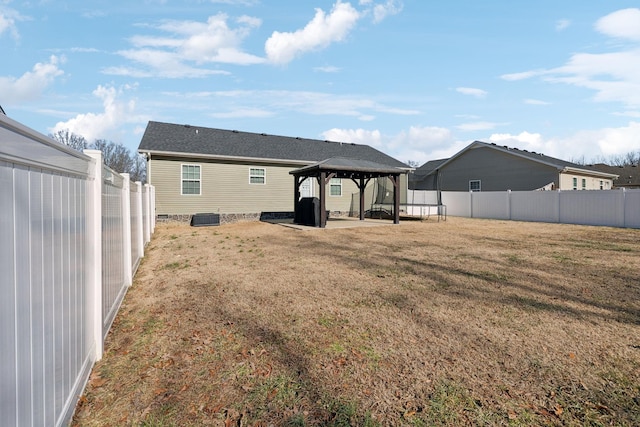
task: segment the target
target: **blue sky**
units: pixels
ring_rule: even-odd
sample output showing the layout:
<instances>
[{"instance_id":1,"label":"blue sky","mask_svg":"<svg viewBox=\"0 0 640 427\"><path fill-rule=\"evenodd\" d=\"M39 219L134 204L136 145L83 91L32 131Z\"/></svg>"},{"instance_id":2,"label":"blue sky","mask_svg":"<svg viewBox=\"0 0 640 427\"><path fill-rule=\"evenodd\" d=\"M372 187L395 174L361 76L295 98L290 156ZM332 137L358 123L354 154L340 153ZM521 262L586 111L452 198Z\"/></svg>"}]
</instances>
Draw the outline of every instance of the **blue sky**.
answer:
<instances>
[{"instance_id":1,"label":"blue sky","mask_svg":"<svg viewBox=\"0 0 640 427\"><path fill-rule=\"evenodd\" d=\"M22 1L0 0L0 104L10 117L46 135L65 128L90 140L109 139L136 150L149 120L264 133L369 144L402 161L423 162L452 155L476 139L530 150L569 160L590 161L640 150L640 5L635 1L362 0L270 0Z\"/></svg>"}]
</instances>

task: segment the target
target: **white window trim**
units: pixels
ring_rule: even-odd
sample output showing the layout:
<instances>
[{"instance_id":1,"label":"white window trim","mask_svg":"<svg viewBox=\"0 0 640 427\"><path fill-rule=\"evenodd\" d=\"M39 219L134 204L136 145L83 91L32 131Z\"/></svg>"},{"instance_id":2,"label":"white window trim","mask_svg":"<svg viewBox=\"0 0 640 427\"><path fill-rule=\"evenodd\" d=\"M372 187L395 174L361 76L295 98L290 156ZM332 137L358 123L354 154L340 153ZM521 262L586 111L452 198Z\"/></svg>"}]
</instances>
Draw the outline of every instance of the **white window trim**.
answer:
<instances>
[{"instance_id":1,"label":"white window trim","mask_svg":"<svg viewBox=\"0 0 640 427\"><path fill-rule=\"evenodd\" d=\"M250 185L266 185L267 181L267 172L266 168L260 167L249 167L249 176L248 180ZM251 177L258 177L263 178L264 182L260 183L251 182ZM252 170L260 170L264 171L264 175L261 176L257 175L252 175Z\"/></svg>"},{"instance_id":2,"label":"white window trim","mask_svg":"<svg viewBox=\"0 0 640 427\"><path fill-rule=\"evenodd\" d=\"M481 180L469 180L469 191L472 192L481 192ZM478 189L472 189L472 183L474 183L477 182L478 184Z\"/></svg>"},{"instance_id":3,"label":"white window trim","mask_svg":"<svg viewBox=\"0 0 640 427\"><path fill-rule=\"evenodd\" d=\"M180 166L180 179L179 183L180 187L180 194L183 196L200 196L202 193L202 164L186 163L182 163ZM197 166L199 169L199 174L200 178L196 180L188 180L190 179L185 180L183 176L183 166ZM183 193L183 181L198 181L200 185L199 186L199 193L196 194L192 193L187 194Z\"/></svg>"},{"instance_id":4,"label":"white window trim","mask_svg":"<svg viewBox=\"0 0 640 427\"><path fill-rule=\"evenodd\" d=\"M329 196L332 197L342 197L343 195L343 185L342 180L341 178L331 178L330 182L329 183ZM340 190L340 194L338 195L332 195L331 192L331 187L333 186L339 186ZM333 180L335 179L339 181L340 182L333 183Z\"/></svg>"}]
</instances>

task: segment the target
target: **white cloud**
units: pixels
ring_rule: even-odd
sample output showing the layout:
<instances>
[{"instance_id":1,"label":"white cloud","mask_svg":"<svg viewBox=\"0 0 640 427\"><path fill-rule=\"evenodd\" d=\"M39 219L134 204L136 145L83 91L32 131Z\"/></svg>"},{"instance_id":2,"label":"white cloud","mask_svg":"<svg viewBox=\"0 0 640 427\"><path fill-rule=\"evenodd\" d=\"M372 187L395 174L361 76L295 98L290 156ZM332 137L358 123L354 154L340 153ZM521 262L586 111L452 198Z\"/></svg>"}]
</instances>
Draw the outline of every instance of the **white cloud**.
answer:
<instances>
[{"instance_id":1,"label":"white cloud","mask_svg":"<svg viewBox=\"0 0 640 427\"><path fill-rule=\"evenodd\" d=\"M595 24L595 28L600 32L611 37L628 39L634 41L640 41L640 9L636 8L629 8L616 11L599 19Z\"/></svg>"},{"instance_id":2,"label":"white cloud","mask_svg":"<svg viewBox=\"0 0 640 427\"><path fill-rule=\"evenodd\" d=\"M500 76L503 80L512 81L517 81L526 79L545 74L547 72L544 70L532 70L528 71L515 73L504 74Z\"/></svg>"},{"instance_id":3,"label":"white cloud","mask_svg":"<svg viewBox=\"0 0 640 427\"><path fill-rule=\"evenodd\" d=\"M571 21L567 19L561 19L557 21L556 20L556 25L555 27L556 31L562 31L566 29L571 25Z\"/></svg>"},{"instance_id":4,"label":"white cloud","mask_svg":"<svg viewBox=\"0 0 640 427\"><path fill-rule=\"evenodd\" d=\"M333 66L324 66L320 67L315 67L314 70L317 71L327 73L336 73L340 71L341 69L337 67Z\"/></svg>"},{"instance_id":5,"label":"white cloud","mask_svg":"<svg viewBox=\"0 0 640 427\"><path fill-rule=\"evenodd\" d=\"M18 78L10 77L0 77L0 93L5 104L14 104L22 102L35 100L40 97L45 89L53 83L56 78L63 75L65 72L58 67L65 59L52 55L47 63L36 63L31 71L25 73Z\"/></svg>"},{"instance_id":6,"label":"white cloud","mask_svg":"<svg viewBox=\"0 0 640 427\"><path fill-rule=\"evenodd\" d=\"M480 89L476 88L462 87L457 87L456 91L462 94L472 96L479 98L485 98L488 93L487 91Z\"/></svg>"},{"instance_id":7,"label":"white cloud","mask_svg":"<svg viewBox=\"0 0 640 427\"><path fill-rule=\"evenodd\" d=\"M640 106L640 49L638 45L622 48L615 44L618 50L604 53L577 53L572 55L564 65L546 70L534 70L502 75L501 78L508 81L515 81L538 76L545 81L553 83L561 83L589 89L595 92L594 100L598 102L618 102L632 108ZM625 39L634 42L640 42L640 9L631 8L617 11L599 19L595 25L596 30L607 36Z\"/></svg>"},{"instance_id":8,"label":"white cloud","mask_svg":"<svg viewBox=\"0 0 640 427\"><path fill-rule=\"evenodd\" d=\"M596 94L594 100L602 102L620 102L632 106L640 106L640 74L636 71L640 69L640 49L599 54L589 54L583 53L573 55L565 65L550 71L544 79L550 82L563 83L594 90Z\"/></svg>"},{"instance_id":9,"label":"white cloud","mask_svg":"<svg viewBox=\"0 0 640 427\"><path fill-rule=\"evenodd\" d=\"M133 48L117 52L122 56L138 64L137 66L114 66L105 68L103 72L107 74L126 75L137 77L147 77L156 76L169 78L202 77L219 74L230 74L225 71L207 68L204 64L218 63L245 65L263 63L264 59L243 51L240 46L251 31L261 25L261 19L242 15L236 21L237 27L231 28L228 24L229 17L221 13L209 17L206 22L169 20L148 28L166 33L160 36L137 35L129 38Z\"/></svg>"},{"instance_id":10,"label":"white cloud","mask_svg":"<svg viewBox=\"0 0 640 427\"><path fill-rule=\"evenodd\" d=\"M93 92L94 96L101 99L104 111L100 113L87 113L77 114L76 117L64 122L59 122L51 129L51 133L55 133L61 130L68 130L73 133L83 136L87 141L92 142L96 139L109 139L114 140L119 130L126 124L146 122L148 118L136 114L136 105L134 100L123 101L119 99L129 87L124 87L120 89L100 85Z\"/></svg>"},{"instance_id":11,"label":"white cloud","mask_svg":"<svg viewBox=\"0 0 640 427\"><path fill-rule=\"evenodd\" d=\"M475 122L467 123L456 126L456 128L462 131L473 131L490 130L495 128L501 125L497 123L482 121L478 121L480 122Z\"/></svg>"},{"instance_id":12,"label":"white cloud","mask_svg":"<svg viewBox=\"0 0 640 427\"><path fill-rule=\"evenodd\" d=\"M525 104L532 105L538 105L542 106L546 105L550 105L552 103L544 101L535 99L525 99L524 102Z\"/></svg>"},{"instance_id":13,"label":"white cloud","mask_svg":"<svg viewBox=\"0 0 640 427\"><path fill-rule=\"evenodd\" d=\"M370 145L391 156L404 162L411 160L421 164L429 160L451 156L469 143L454 141L452 134L447 128L433 127L411 126L408 130L404 130L395 135L385 135L378 130L352 129L343 129L333 128L322 133L323 138L328 140Z\"/></svg>"},{"instance_id":14,"label":"white cloud","mask_svg":"<svg viewBox=\"0 0 640 427\"><path fill-rule=\"evenodd\" d=\"M189 100L189 108L193 107L210 109L212 105L222 102L231 110L228 106L232 102L238 109L246 109L267 110L276 113L284 112L299 113L314 115L327 115L353 117L363 121L371 121L379 113L398 115L417 115L418 111L392 107L367 97L347 94L343 95L330 93L303 91L269 90L233 90L229 91L177 92L163 92L163 95L181 99Z\"/></svg>"},{"instance_id":15,"label":"white cloud","mask_svg":"<svg viewBox=\"0 0 640 427\"><path fill-rule=\"evenodd\" d=\"M338 0L329 14L320 9L316 9L316 13L314 17L303 29L292 32L282 32L274 31L265 44L265 51L269 61L276 64L287 64L297 57L309 51L325 48L335 42L343 41L354 27L360 17L360 13L348 3L343 3Z\"/></svg>"},{"instance_id":16,"label":"white cloud","mask_svg":"<svg viewBox=\"0 0 640 427\"><path fill-rule=\"evenodd\" d=\"M18 36L17 28L13 19L3 14L0 14L0 36L6 32L11 34L13 38L17 38Z\"/></svg>"},{"instance_id":17,"label":"white cloud","mask_svg":"<svg viewBox=\"0 0 640 427\"><path fill-rule=\"evenodd\" d=\"M489 142L493 142L499 145L504 145L541 153L568 161L582 159L588 162L607 157L624 154L640 150L640 122L631 121L627 126L615 128L607 128L581 131L567 137L559 138L546 138L538 133L523 132L519 134L494 134L489 137Z\"/></svg>"},{"instance_id":18,"label":"white cloud","mask_svg":"<svg viewBox=\"0 0 640 427\"><path fill-rule=\"evenodd\" d=\"M273 116L275 113L272 111L262 109L254 108L239 108L226 112L212 113L211 116L215 118L227 119L236 118L264 118Z\"/></svg>"},{"instance_id":19,"label":"white cloud","mask_svg":"<svg viewBox=\"0 0 640 427\"><path fill-rule=\"evenodd\" d=\"M631 121L626 127L612 128L606 128L595 131L585 131L578 134L576 140L583 140L583 143L595 142L604 156L619 155L625 154L632 151L640 151L640 145L640 122Z\"/></svg>"},{"instance_id":20,"label":"white cloud","mask_svg":"<svg viewBox=\"0 0 640 427\"><path fill-rule=\"evenodd\" d=\"M15 10L10 8L4 8L0 7L0 32L0 37L2 37L4 33L8 33L14 40L18 40L20 38L16 22L28 20L29 18L23 16ZM2 2L0 0L0 5L1 7Z\"/></svg>"},{"instance_id":21,"label":"white cloud","mask_svg":"<svg viewBox=\"0 0 640 427\"><path fill-rule=\"evenodd\" d=\"M569 161L583 160L589 162L617 155L622 155L640 150L640 121L631 121L628 126L581 131L566 137L546 137L542 134L524 131L518 134L502 133L495 133L485 138L475 138L482 141L539 153ZM450 129L440 127L412 126L407 130L403 130L394 135L386 135L378 130L354 129L343 129L333 128L322 133L323 139L370 145L401 161L411 160L422 164L430 160L448 158L461 150L473 141L457 139Z\"/></svg>"},{"instance_id":22,"label":"white cloud","mask_svg":"<svg viewBox=\"0 0 640 427\"><path fill-rule=\"evenodd\" d=\"M403 8L402 2L395 0L388 0L384 3L380 4L376 4L373 8L373 22L378 23L385 19L388 16L397 14L401 12Z\"/></svg>"},{"instance_id":23,"label":"white cloud","mask_svg":"<svg viewBox=\"0 0 640 427\"><path fill-rule=\"evenodd\" d=\"M209 0L211 3L216 4L221 4L238 5L251 6L259 3L259 0Z\"/></svg>"},{"instance_id":24,"label":"white cloud","mask_svg":"<svg viewBox=\"0 0 640 427\"><path fill-rule=\"evenodd\" d=\"M333 128L322 133L323 138L330 141L342 142L358 144L364 144L379 148L382 146L382 136L379 130L375 130L371 131L363 129L343 129Z\"/></svg>"},{"instance_id":25,"label":"white cloud","mask_svg":"<svg viewBox=\"0 0 640 427\"><path fill-rule=\"evenodd\" d=\"M623 112L614 112L613 115L619 116L636 118L640 118L640 111L625 111Z\"/></svg>"}]
</instances>

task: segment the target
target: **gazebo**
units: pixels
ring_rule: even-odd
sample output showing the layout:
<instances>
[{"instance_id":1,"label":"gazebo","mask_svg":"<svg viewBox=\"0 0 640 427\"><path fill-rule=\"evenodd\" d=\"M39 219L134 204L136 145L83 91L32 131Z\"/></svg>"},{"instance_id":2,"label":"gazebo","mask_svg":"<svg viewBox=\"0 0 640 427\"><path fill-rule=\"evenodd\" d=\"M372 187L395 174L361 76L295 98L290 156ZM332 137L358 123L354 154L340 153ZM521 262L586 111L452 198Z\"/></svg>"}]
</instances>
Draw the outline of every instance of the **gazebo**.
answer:
<instances>
[{"instance_id":1,"label":"gazebo","mask_svg":"<svg viewBox=\"0 0 640 427\"><path fill-rule=\"evenodd\" d=\"M360 220L364 220L365 202L365 189L371 178L388 177L393 184L394 192L394 207L393 211L394 219L394 224L399 224L400 190L400 175L408 172L399 168L364 160L338 157L334 157L290 172L294 177L294 208L297 217L299 207L300 191L300 185L306 178L316 178L319 185L319 201L320 205L319 214L319 228L325 228L327 220L326 205L326 186L332 178L350 179L359 187L360 203Z\"/></svg>"}]
</instances>

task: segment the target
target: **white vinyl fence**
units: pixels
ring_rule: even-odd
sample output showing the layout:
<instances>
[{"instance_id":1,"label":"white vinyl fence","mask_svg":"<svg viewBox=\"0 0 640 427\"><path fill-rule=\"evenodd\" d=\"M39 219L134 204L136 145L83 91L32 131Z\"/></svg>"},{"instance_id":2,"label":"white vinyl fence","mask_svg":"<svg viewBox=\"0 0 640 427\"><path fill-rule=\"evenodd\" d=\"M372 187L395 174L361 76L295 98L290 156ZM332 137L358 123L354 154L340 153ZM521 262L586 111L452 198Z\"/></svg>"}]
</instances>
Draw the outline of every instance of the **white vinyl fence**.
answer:
<instances>
[{"instance_id":1,"label":"white vinyl fence","mask_svg":"<svg viewBox=\"0 0 640 427\"><path fill-rule=\"evenodd\" d=\"M474 218L478 218L591 225L633 228L640 228L640 189L617 189L615 190L573 191L469 192L441 192L442 205L446 205L448 215ZM411 200L434 200L438 197L435 191L410 191L408 198L408 213L411 207Z\"/></svg>"},{"instance_id":2,"label":"white vinyl fence","mask_svg":"<svg viewBox=\"0 0 640 427\"><path fill-rule=\"evenodd\" d=\"M70 149L0 114L0 412L2 425L19 426L61 426L69 423L78 398L85 386L92 366L102 355L104 339L143 254L143 248L154 228L153 187L129 182L128 176L118 174L103 166L101 152L88 150L83 154Z\"/></svg>"}]
</instances>

